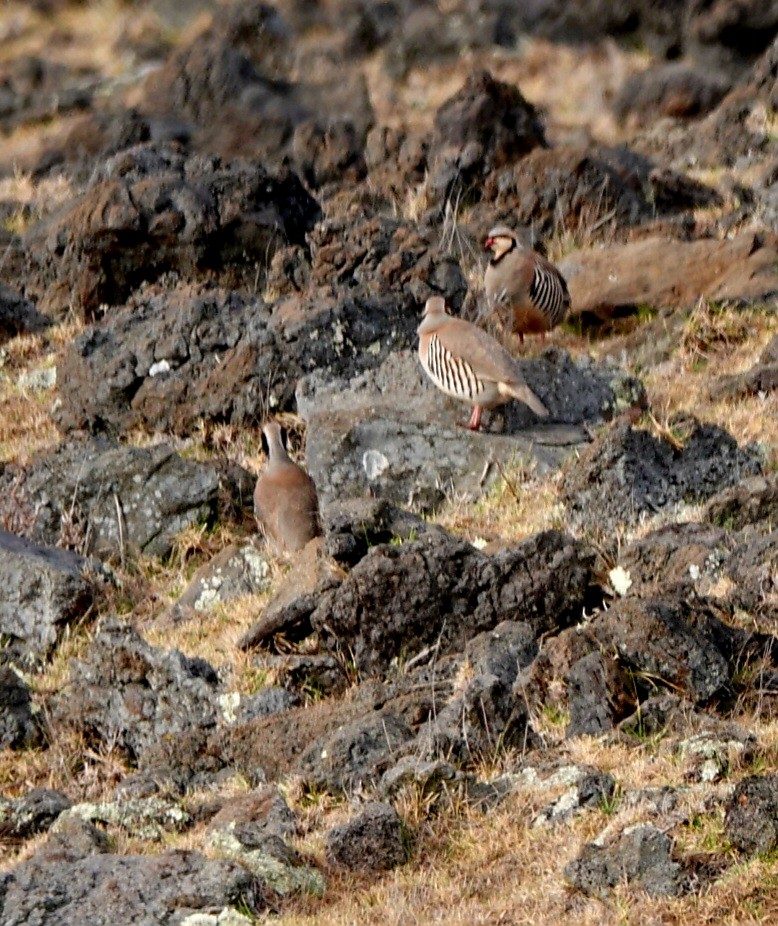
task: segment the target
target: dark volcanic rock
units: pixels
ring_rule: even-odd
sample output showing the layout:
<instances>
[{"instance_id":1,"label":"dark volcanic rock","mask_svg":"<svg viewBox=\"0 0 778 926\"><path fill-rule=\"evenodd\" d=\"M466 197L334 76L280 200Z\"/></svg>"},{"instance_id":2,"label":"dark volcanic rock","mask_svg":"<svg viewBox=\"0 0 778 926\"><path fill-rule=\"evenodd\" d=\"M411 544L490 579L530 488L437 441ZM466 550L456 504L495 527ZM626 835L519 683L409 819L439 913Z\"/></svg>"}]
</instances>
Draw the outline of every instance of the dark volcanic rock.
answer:
<instances>
[{"instance_id":1,"label":"dark volcanic rock","mask_svg":"<svg viewBox=\"0 0 778 926\"><path fill-rule=\"evenodd\" d=\"M491 172L512 163L538 146L545 147L546 142L537 111L524 98L517 87L496 80L486 70L471 75L460 90L440 107L435 117L435 127L429 151L430 174L429 187L438 202L472 196Z\"/></svg>"},{"instance_id":2,"label":"dark volcanic rock","mask_svg":"<svg viewBox=\"0 0 778 926\"><path fill-rule=\"evenodd\" d=\"M7 666L0 666L0 751L7 748L26 748L37 744L41 732L32 710L32 701L29 688L14 670Z\"/></svg>"},{"instance_id":3,"label":"dark volcanic rock","mask_svg":"<svg viewBox=\"0 0 778 926\"><path fill-rule=\"evenodd\" d=\"M729 398L770 393L778 388L778 361L775 357L776 349L770 350L771 345L757 364L743 373L721 376L715 381L711 388L711 395L714 399Z\"/></svg>"},{"instance_id":4,"label":"dark volcanic rock","mask_svg":"<svg viewBox=\"0 0 778 926\"><path fill-rule=\"evenodd\" d=\"M621 89L613 105L619 120L644 123L655 119L658 115L688 118L705 114L716 106L729 89L730 83L720 74L714 75L681 62L672 62L632 75Z\"/></svg>"},{"instance_id":5,"label":"dark volcanic rock","mask_svg":"<svg viewBox=\"0 0 778 926\"><path fill-rule=\"evenodd\" d=\"M560 148L533 151L514 166L491 172L484 185L483 196L485 203L473 210L473 221L478 223L484 233L498 221L531 227L542 238L552 237L560 229L591 228L594 240L607 234L622 233L630 227L654 216L653 206L647 202L637 182L624 178L619 171L584 148Z\"/></svg>"},{"instance_id":6,"label":"dark volcanic rock","mask_svg":"<svg viewBox=\"0 0 778 926\"><path fill-rule=\"evenodd\" d=\"M585 844L579 857L566 865L564 871L565 878L574 886L592 896L606 898L610 890L626 880L627 884L644 889L651 897L678 896L686 891L683 866L673 859L671 839L655 827L648 824L641 824L627 829L607 846L590 843Z\"/></svg>"},{"instance_id":7,"label":"dark volcanic rock","mask_svg":"<svg viewBox=\"0 0 778 926\"><path fill-rule=\"evenodd\" d=\"M217 275L225 284L255 288L259 268L265 265L278 243L300 242L318 217L319 208L294 174L284 169L274 176L259 164L246 161L223 163L215 158L185 158L170 148L142 145L119 153L107 162L95 183L57 215L34 226L24 241L30 261L26 293L36 296L40 309L57 317L72 309L88 320L100 314L102 305L119 305L142 283L174 271L186 279Z\"/></svg>"},{"instance_id":8,"label":"dark volcanic rock","mask_svg":"<svg viewBox=\"0 0 778 926\"><path fill-rule=\"evenodd\" d=\"M725 821L725 828L728 839L742 851L752 854L766 854L772 852L778 845L778 775L749 776L738 783L727 806Z\"/></svg>"},{"instance_id":9,"label":"dark volcanic rock","mask_svg":"<svg viewBox=\"0 0 778 926\"><path fill-rule=\"evenodd\" d=\"M376 802L368 804L347 823L334 827L326 834L326 851L328 859L336 864L352 869L378 870L394 868L407 860L407 853L403 837L403 824L397 813L391 805Z\"/></svg>"},{"instance_id":10,"label":"dark volcanic rock","mask_svg":"<svg viewBox=\"0 0 778 926\"><path fill-rule=\"evenodd\" d=\"M164 443L145 448L114 445L105 440L64 442L54 453L39 458L23 473L5 471L1 482L15 494L15 504L27 512L25 533L35 540L70 545L101 555L123 554L125 545L151 555L164 556L170 549L175 535L191 525L213 520L217 511L219 477L211 465L185 460ZM0 502L0 512L7 514L7 506Z\"/></svg>"},{"instance_id":11,"label":"dark volcanic rock","mask_svg":"<svg viewBox=\"0 0 778 926\"><path fill-rule=\"evenodd\" d=\"M571 519L581 527L608 531L624 524L633 524L645 515L649 515L680 501L699 502L746 476L761 472L761 467L755 451L740 448L729 433L714 425L703 425L695 422L693 431L681 450L647 432L635 429L626 423L621 423L608 430L583 453L580 460L564 478L564 496Z\"/></svg>"},{"instance_id":12,"label":"dark volcanic rock","mask_svg":"<svg viewBox=\"0 0 778 926\"><path fill-rule=\"evenodd\" d=\"M364 178L367 170L360 138L353 124L345 120L335 121L325 126L314 119L301 124L294 133L293 148L295 165L306 183L314 189L333 182L354 183Z\"/></svg>"},{"instance_id":13,"label":"dark volcanic rock","mask_svg":"<svg viewBox=\"0 0 778 926\"><path fill-rule=\"evenodd\" d=\"M96 84L94 72L73 70L62 64L32 56L22 55L0 69L0 126L6 133L15 128L33 122L47 121L74 110L89 108L91 104Z\"/></svg>"},{"instance_id":14,"label":"dark volcanic rock","mask_svg":"<svg viewBox=\"0 0 778 926\"><path fill-rule=\"evenodd\" d=\"M28 333L42 330L50 324L50 320L36 311L32 304L3 283L0 283L0 344L11 338L23 333Z\"/></svg>"},{"instance_id":15,"label":"dark volcanic rock","mask_svg":"<svg viewBox=\"0 0 778 926\"><path fill-rule=\"evenodd\" d=\"M770 531L778 521L778 473L766 474L768 475L750 477L718 493L709 500L705 507L703 515L705 521L735 530L750 526L760 527L766 531Z\"/></svg>"},{"instance_id":16,"label":"dark volcanic rock","mask_svg":"<svg viewBox=\"0 0 778 926\"><path fill-rule=\"evenodd\" d=\"M209 823L210 831L224 830L233 834L245 848L253 848L261 845L263 839L269 835L284 837L295 835L297 828L296 816L277 789L270 787L263 787L256 790L227 800Z\"/></svg>"},{"instance_id":17,"label":"dark volcanic rock","mask_svg":"<svg viewBox=\"0 0 778 926\"><path fill-rule=\"evenodd\" d=\"M566 626L580 617L591 579L592 554L563 533L548 531L488 558L465 542L451 537L433 535L397 546L383 545L371 549L333 594L312 614L312 623L328 646L349 651L361 672L378 673L396 657L410 657L426 646L437 646L441 654L459 650L476 633L493 628L503 620L528 621L536 634Z\"/></svg>"},{"instance_id":18,"label":"dark volcanic rock","mask_svg":"<svg viewBox=\"0 0 778 926\"><path fill-rule=\"evenodd\" d=\"M391 763L399 750L413 739L412 728L390 711L375 711L363 718L340 728L311 744L300 757L296 771L305 781L318 787L326 787L331 791L350 790L379 780L382 774Z\"/></svg>"},{"instance_id":19,"label":"dark volcanic rock","mask_svg":"<svg viewBox=\"0 0 778 926\"><path fill-rule=\"evenodd\" d=\"M397 507L382 499L354 498L334 501L324 512L325 534L324 554L347 566L353 566L367 554L371 548L380 544L420 539L425 534L445 534L442 528L410 512Z\"/></svg>"},{"instance_id":20,"label":"dark volcanic rock","mask_svg":"<svg viewBox=\"0 0 778 926\"><path fill-rule=\"evenodd\" d=\"M0 798L0 838L21 840L49 829L59 816L71 806L71 801L63 794L57 791L43 788L38 788L30 791L22 797L14 799Z\"/></svg>"},{"instance_id":21,"label":"dark volcanic rock","mask_svg":"<svg viewBox=\"0 0 778 926\"><path fill-rule=\"evenodd\" d=\"M0 630L5 639L6 655L34 662L47 657L68 625L83 616L91 605L93 596L91 584L85 576L88 566L87 561L71 552L36 545L5 531L0 531Z\"/></svg>"},{"instance_id":22,"label":"dark volcanic rock","mask_svg":"<svg viewBox=\"0 0 778 926\"><path fill-rule=\"evenodd\" d=\"M704 606L694 607L684 600L668 598L662 599L621 599L589 623L591 631L604 647L615 650L623 665L700 703L708 702L728 684L733 668L729 660L728 643L732 645L727 627Z\"/></svg>"},{"instance_id":23,"label":"dark volcanic rock","mask_svg":"<svg viewBox=\"0 0 778 926\"><path fill-rule=\"evenodd\" d=\"M114 622L104 627L95 638L84 660L73 662L70 684L66 694L59 698L56 709L58 720L82 731L88 740L100 743L107 742L125 752L135 760L151 747L170 739L173 735L196 728L207 729L215 726L218 716L216 701L219 683L215 672L205 660L189 658L176 650L165 651L149 646L131 627Z\"/></svg>"},{"instance_id":24,"label":"dark volcanic rock","mask_svg":"<svg viewBox=\"0 0 778 926\"><path fill-rule=\"evenodd\" d=\"M0 901L0 910L5 926L79 926L87 923L102 926L125 922L140 926L172 926L180 923L190 914L215 910L242 902L257 910L261 907L262 886L244 867L234 862L207 859L196 852L176 851L157 856L98 854L76 861L34 857L17 866L6 878L4 895Z\"/></svg>"}]
</instances>

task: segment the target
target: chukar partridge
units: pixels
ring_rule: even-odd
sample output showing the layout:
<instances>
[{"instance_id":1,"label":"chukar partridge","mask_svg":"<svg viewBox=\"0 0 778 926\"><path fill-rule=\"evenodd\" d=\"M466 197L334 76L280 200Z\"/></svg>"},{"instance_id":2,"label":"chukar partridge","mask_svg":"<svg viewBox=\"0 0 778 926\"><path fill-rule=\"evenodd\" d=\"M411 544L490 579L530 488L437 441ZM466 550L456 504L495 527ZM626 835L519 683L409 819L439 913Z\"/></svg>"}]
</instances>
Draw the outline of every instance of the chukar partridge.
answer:
<instances>
[{"instance_id":1,"label":"chukar partridge","mask_svg":"<svg viewBox=\"0 0 778 926\"><path fill-rule=\"evenodd\" d=\"M543 339L546 333L563 321L570 306L570 297L565 279L556 267L540 255L524 246L516 232L505 226L497 226L488 233L484 246L492 255L483 280L490 310L499 314L523 344L524 334L539 333Z\"/></svg>"},{"instance_id":2,"label":"chukar partridge","mask_svg":"<svg viewBox=\"0 0 778 926\"><path fill-rule=\"evenodd\" d=\"M514 398L526 404L539 416L547 416L547 409L524 381L518 363L495 339L473 324L447 314L444 301L440 296L427 299L419 331L419 358L426 373L444 393L473 405L473 412L466 427L473 430L479 430L483 410L492 408Z\"/></svg>"},{"instance_id":3,"label":"chukar partridge","mask_svg":"<svg viewBox=\"0 0 778 926\"><path fill-rule=\"evenodd\" d=\"M308 541L320 534L318 499L314 482L288 455L283 441L282 430L278 422L269 422L263 426L263 434L268 444L268 462L265 469L258 478L254 493L254 510L259 527L281 549L292 551L302 549Z\"/></svg>"}]
</instances>

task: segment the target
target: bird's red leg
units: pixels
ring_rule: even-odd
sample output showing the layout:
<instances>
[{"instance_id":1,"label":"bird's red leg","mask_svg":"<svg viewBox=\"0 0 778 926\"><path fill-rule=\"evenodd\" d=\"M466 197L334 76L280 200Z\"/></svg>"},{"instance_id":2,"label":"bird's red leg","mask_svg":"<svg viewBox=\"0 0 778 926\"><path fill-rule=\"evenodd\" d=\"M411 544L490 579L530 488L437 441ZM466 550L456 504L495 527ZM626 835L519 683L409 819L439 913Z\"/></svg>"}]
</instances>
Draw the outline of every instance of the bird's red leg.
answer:
<instances>
[{"instance_id":1,"label":"bird's red leg","mask_svg":"<svg viewBox=\"0 0 778 926\"><path fill-rule=\"evenodd\" d=\"M471 430L479 430L480 428L483 409L480 405L475 405L472 413L466 427Z\"/></svg>"}]
</instances>

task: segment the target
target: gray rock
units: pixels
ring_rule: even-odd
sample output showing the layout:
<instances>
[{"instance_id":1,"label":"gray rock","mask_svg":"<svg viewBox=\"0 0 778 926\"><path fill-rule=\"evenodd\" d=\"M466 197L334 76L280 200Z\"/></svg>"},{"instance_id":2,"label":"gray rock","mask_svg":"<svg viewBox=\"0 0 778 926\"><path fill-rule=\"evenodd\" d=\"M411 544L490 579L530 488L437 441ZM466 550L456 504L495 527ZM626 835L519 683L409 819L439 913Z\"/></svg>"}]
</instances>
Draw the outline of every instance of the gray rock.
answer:
<instances>
[{"instance_id":1,"label":"gray rock","mask_svg":"<svg viewBox=\"0 0 778 926\"><path fill-rule=\"evenodd\" d=\"M0 344L11 338L23 333L39 331L51 324L51 320L45 316L37 312L33 305L5 284L0 282Z\"/></svg>"},{"instance_id":2,"label":"gray rock","mask_svg":"<svg viewBox=\"0 0 778 926\"><path fill-rule=\"evenodd\" d=\"M236 722L245 723L258 718L268 716L288 710L300 704L300 699L296 694L280 687L271 686L262 689L257 693L241 698L236 714Z\"/></svg>"},{"instance_id":3,"label":"gray rock","mask_svg":"<svg viewBox=\"0 0 778 926\"><path fill-rule=\"evenodd\" d=\"M762 476L754 476L743 480L717 493L706 504L703 514L704 521L735 530L753 525L759 526L767 532L778 522L778 473L769 473Z\"/></svg>"},{"instance_id":4,"label":"gray rock","mask_svg":"<svg viewBox=\"0 0 778 926\"><path fill-rule=\"evenodd\" d=\"M586 808L600 808L613 798L616 788L616 782L613 776L597 769L584 766L575 766L561 769L543 782L545 787L551 787L563 784L568 785L565 791L551 803L542 808L533 821L533 826L553 825L570 819Z\"/></svg>"},{"instance_id":5,"label":"gray rock","mask_svg":"<svg viewBox=\"0 0 778 926\"><path fill-rule=\"evenodd\" d=\"M493 414L503 421L503 433L472 433L461 429L469 409L439 392L423 373L415 353L401 352L392 355L378 368L355 377L335 377L319 370L299 382L296 394L298 409L307 422L307 462L324 501L369 493L402 505L425 509L436 508L451 490L477 495L499 474L499 468L521 460L534 463L540 474L559 467L562 461L590 440L580 423L611 418L624 402L640 401L642 386L635 381L617 386L619 370L573 362L565 352L549 350L540 358L522 362L526 380L551 411L551 423L540 426L531 412L519 403L511 403Z\"/></svg>"},{"instance_id":6,"label":"gray rock","mask_svg":"<svg viewBox=\"0 0 778 926\"><path fill-rule=\"evenodd\" d=\"M76 817L88 823L97 822L123 830L140 839L151 841L161 841L169 834L185 830L191 822L191 817L179 804L157 797L133 798L111 801L81 803L70 807L66 812L66 816Z\"/></svg>"},{"instance_id":7,"label":"gray rock","mask_svg":"<svg viewBox=\"0 0 778 926\"><path fill-rule=\"evenodd\" d=\"M212 610L219 605L244 595L257 594L267 590L271 584L270 571L271 567L267 554L262 552L253 544L249 543L239 547L231 544L197 570L173 608L173 618L177 620Z\"/></svg>"},{"instance_id":8,"label":"gray rock","mask_svg":"<svg viewBox=\"0 0 778 926\"><path fill-rule=\"evenodd\" d=\"M569 517L577 526L590 530L611 531L625 524L633 524L643 515L651 514L680 501L699 502L748 475L758 474L762 467L754 449L740 449L731 435L714 425L703 425L693 421L693 430L682 450L677 450L669 443L623 423L608 430L586 451L565 476L563 491Z\"/></svg>"},{"instance_id":9,"label":"gray rock","mask_svg":"<svg viewBox=\"0 0 778 926\"><path fill-rule=\"evenodd\" d=\"M45 658L50 655L67 626L82 617L91 605L93 597L92 587L86 576L89 566L86 560L69 551L40 546L5 531L0 532L0 631L7 639L6 650L9 655L32 662Z\"/></svg>"},{"instance_id":10,"label":"gray rock","mask_svg":"<svg viewBox=\"0 0 778 926\"><path fill-rule=\"evenodd\" d=\"M400 750L412 740L413 734L409 726L389 711L374 712L363 718L340 728L334 733L317 740L302 753L297 765L297 772L308 783L334 791L350 790L379 780L383 772Z\"/></svg>"},{"instance_id":11,"label":"gray rock","mask_svg":"<svg viewBox=\"0 0 778 926\"><path fill-rule=\"evenodd\" d=\"M449 763L441 760L425 760L413 755L403 757L383 774L380 786L380 792L385 797L391 797L409 786L426 796L430 796L465 781L465 775Z\"/></svg>"},{"instance_id":12,"label":"gray rock","mask_svg":"<svg viewBox=\"0 0 778 926\"><path fill-rule=\"evenodd\" d=\"M94 173L84 193L73 198L63 210L30 228L25 240L30 265L26 276L27 292L37 298L39 309L57 317L73 310L88 322L102 314L102 306L122 304L143 281L154 281L166 273L177 272L187 279L221 276L229 283L244 283L248 290L255 285L257 261L266 261L280 241L288 240L300 243L321 212L302 184L287 168L273 175L259 164L246 161L223 163L217 158L194 157L187 160L178 149L149 142L119 152ZM67 374L59 379L66 386Z\"/></svg>"},{"instance_id":13,"label":"gray rock","mask_svg":"<svg viewBox=\"0 0 778 926\"><path fill-rule=\"evenodd\" d=\"M277 789L267 786L227 800L209 823L209 829L213 831L222 830L232 833L243 846L249 849L260 847L265 837L271 835L277 836L282 838L295 835L297 828L297 818Z\"/></svg>"},{"instance_id":14,"label":"gray rock","mask_svg":"<svg viewBox=\"0 0 778 926\"><path fill-rule=\"evenodd\" d=\"M624 666L642 673L699 703L704 703L720 692L729 681L732 670L726 651L727 628L704 606L692 606L683 598L666 598L644 599L626 598L616 602L606 611L597 616L589 625L592 632L605 648L614 648Z\"/></svg>"},{"instance_id":15,"label":"gray rock","mask_svg":"<svg viewBox=\"0 0 778 926\"><path fill-rule=\"evenodd\" d=\"M66 812L60 815L49 832L48 839L36 854L39 859L75 861L90 855L110 852L111 841L105 831L96 827L79 815Z\"/></svg>"},{"instance_id":16,"label":"gray rock","mask_svg":"<svg viewBox=\"0 0 778 926\"><path fill-rule=\"evenodd\" d=\"M742 851L751 854L766 854L772 852L778 845L778 774L750 776L739 782L727 806L725 821L725 828L728 839Z\"/></svg>"},{"instance_id":17,"label":"gray rock","mask_svg":"<svg viewBox=\"0 0 778 926\"><path fill-rule=\"evenodd\" d=\"M62 813L71 806L71 801L62 793L50 789L38 788L30 791L22 797L13 799L9 798L0 798L0 837L16 839L25 839L35 834L48 830Z\"/></svg>"},{"instance_id":18,"label":"gray rock","mask_svg":"<svg viewBox=\"0 0 778 926\"><path fill-rule=\"evenodd\" d=\"M31 695L28 687L12 668L0 665L0 750L8 748L27 748L37 744L40 738L41 730L33 712Z\"/></svg>"},{"instance_id":19,"label":"gray rock","mask_svg":"<svg viewBox=\"0 0 778 926\"><path fill-rule=\"evenodd\" d=\"M132 923L137 926L174 926L191 913L223 908L229 904L247 904L251 910L261 907L262 887L247 869L235 862L207 859L196 852L176 851L157 856L97 854L75 861L34 857L20 864L8 875L0 905L4 926L100 926L114 926L118 923Z\"/></svg>"},{"instance_id":20,"label":"gray rock","mask_svg":"<svg viewBox=\"0 0 778 926\"><path fill-rule=\"evenodd\" d=\"M332 828L325 836L325 849L328 859L333 863L348 868L372 871L391 869L405 862L408 854L403 836L403 824L397 813L391 805L376 802L367 804L360 812L346 823Z\"/></svg>"},{"instance_id":21,"label":"gray rock","mask_svg":"<svg viewBox=\"0 0 778 926\"><path fill-rule=\"evenodd\" d=\"M148 555L163 556L169 552L175 535L186 528L215 518L220 481L214 466L184 459L164 443L144 448L114 445L106 441L66 441L51 454L40 457L23 473L5 472L2 480L7 488L13 482L29 516L26 534L34 540L50 544L66 543L99 555L117 555L134 548Z\"/></svg>"},{"instance_id":22,"label":"gray rock","mask_svg":"<svg viewBox=\"0 0 778 926\"><path fill-rule=\"evenodd\" d=\"M408 511L394 506L382 499L357 498L335 499L324 512L325 538L324 554L346 566L353 566L367 554L370 548L383 543L399 543L417 539L429 533L445 533L441 527Z\"/></svg>"},{"instance_id":23,"label":"gray rock","mask_svg":"<svg viewBox=\"0 0 778 926\"><path fill-rule=\"evenodd\" d=\"M78 729L91 741L110 744L136 759L148 749L183 731L215 727L218 717L217 701L218 681L215 671L204 660L188 658L177 650L161 650L151 646L130 627L114 621L105 625L94 639L84 659L73 663L69 690L57 699L55 711L58 720Z\"/></svg>"},{"instance_id":24,"label":"gray rock","mask_svg":"<svg viewBox=\"0 0 778 926\"><path fill-rule=\"evenodd\" d=\"M564 875L567 881L585 893L597 897L606 898L613 887L625 881L630 885L641 888L652 897L678 896L685 892L684 873L681 865L672 858L672 839L650 824L642 824L625 829L622 834L609 845L603 846L592 843L585 844L579 856L565 866Z\"/></svg>"},{"instance_id":25,"label":"gray rock","mask_svg":"<svg viewBox=\"0 0 778 926\"><path fill-rule=\"evenodd\" d=\"M317 608L311 619L323 642L331 648L346 647L363 673L381 673L395 658L409 658L430 646L440 655L461 650L470 638L506 620L528 621L536 635L578 621L591 579L592 553L565 535L553 531L543 533L489 557L455 537L432 535L396 546L384 545L372 548L328 599Z\"/></svg>"}]
</instances>

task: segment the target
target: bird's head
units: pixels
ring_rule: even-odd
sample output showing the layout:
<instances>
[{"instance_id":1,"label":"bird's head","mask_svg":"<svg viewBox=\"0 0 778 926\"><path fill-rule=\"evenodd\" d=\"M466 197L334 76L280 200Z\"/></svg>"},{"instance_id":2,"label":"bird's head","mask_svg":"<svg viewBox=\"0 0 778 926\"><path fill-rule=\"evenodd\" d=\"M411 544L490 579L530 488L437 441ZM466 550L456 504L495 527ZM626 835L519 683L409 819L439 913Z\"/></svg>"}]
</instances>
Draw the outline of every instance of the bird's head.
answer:
<instances>
[{"instance_id":1,"label":"bird's head","mask_svg":"<svg viewBox=\"0 0 778 926\"><path fill-rule=\"evenodd\" d=\"M517 233L507 226L499 225L493 228L486 237L484 244L484 249L491 252L492 256L492 262L497 262L506 254L515 249L523 247Z\"/></svg>"}]
</instances>

